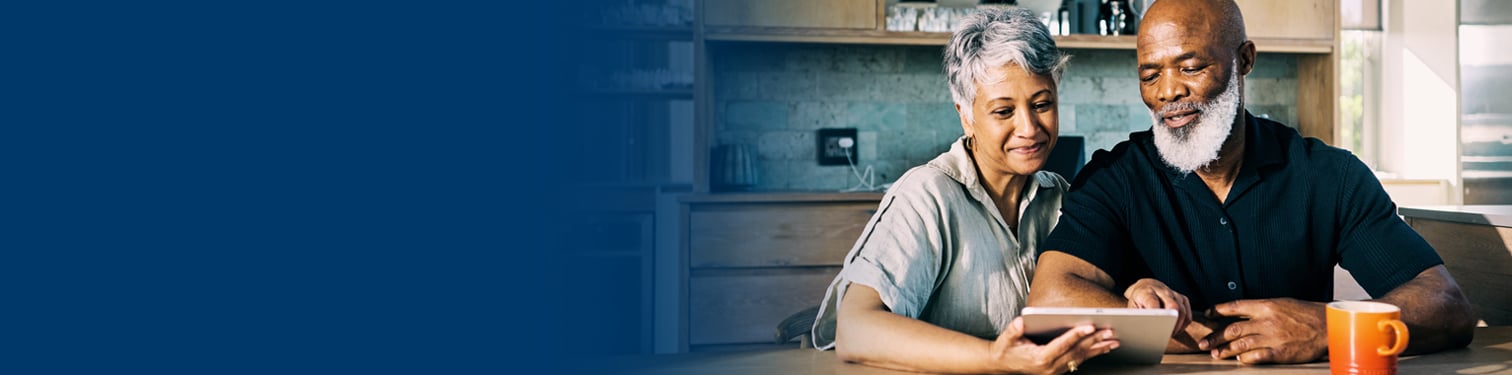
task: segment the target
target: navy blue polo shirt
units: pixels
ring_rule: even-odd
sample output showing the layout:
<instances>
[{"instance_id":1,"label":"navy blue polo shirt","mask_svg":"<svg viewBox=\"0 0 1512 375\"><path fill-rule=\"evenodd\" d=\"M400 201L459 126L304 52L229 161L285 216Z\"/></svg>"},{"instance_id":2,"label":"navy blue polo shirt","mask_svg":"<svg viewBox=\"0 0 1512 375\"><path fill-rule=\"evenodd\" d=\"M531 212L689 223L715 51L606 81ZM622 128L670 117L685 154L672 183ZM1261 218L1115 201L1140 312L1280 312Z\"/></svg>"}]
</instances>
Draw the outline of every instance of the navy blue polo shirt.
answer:
<instances>
[{"instance_id":1,"label":"navy blue polo shirt","mask_svg":"<svg viewBox=\"0 0 1512 375\"><path fill-rule=\"evenodd\" d=\"M1347 151L1302 136L1293 129L1269 120L1256 118L1246 112L1247 132L1244 161L1226 200L1221 203L1196 174L1184 174L1162 162L1149 130L1135 133L1109 151L1099 149L1077 176L1063 204L1059 224L1041 247L1042 251L1059 251L1081 258L1111 274L1120 292L1139 278L1154 277L1189 298L1194 311L1232 300L1288 297L1321 302L1332 301L1333 267L1337 264L1350 271L1367 292L1378 298L1430 267L1443 263L1432 247L1396 215L1396 207L1368 167Z\"/></svg>"}]
</instances>

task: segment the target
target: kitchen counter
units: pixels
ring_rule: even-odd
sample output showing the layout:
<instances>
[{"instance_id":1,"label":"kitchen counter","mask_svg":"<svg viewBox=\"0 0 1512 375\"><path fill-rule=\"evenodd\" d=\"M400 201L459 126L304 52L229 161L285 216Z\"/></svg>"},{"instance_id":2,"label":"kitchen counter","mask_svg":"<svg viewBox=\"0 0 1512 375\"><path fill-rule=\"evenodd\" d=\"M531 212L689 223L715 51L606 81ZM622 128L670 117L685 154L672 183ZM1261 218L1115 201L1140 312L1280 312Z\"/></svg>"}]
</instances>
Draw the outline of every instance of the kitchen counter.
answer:
<instances>
[{"instance_id":1,"label":"kitchen counter","mask_svg":"<svg viewBox=\"0 0 1512 375\"><path fill-rule=\"evenodd\" d=\"M1447 206L1442 205L1438 206L1404 206L1399 208L1398 213L1405 217L1469 224L1489 225L1501 227L1512 227L1512 205L1475 205Z\"/></svg>"},{"instance_id":2,"label":"kitchen counter","mask_svg":"<svg viewBox=\"0 0 1512 375\"><path fill-rule=\"evenodd\" d=\"M1461 206L1428 206L1400 207L1399 212L1411 227L1416 231L1438 252L1448 270L1470 301L1478 318L1491 325L1512 325L1512 294L1505 293L1505 288L1512 283L1512 205L1465 205Z\"/></svg>"}]
</instances>

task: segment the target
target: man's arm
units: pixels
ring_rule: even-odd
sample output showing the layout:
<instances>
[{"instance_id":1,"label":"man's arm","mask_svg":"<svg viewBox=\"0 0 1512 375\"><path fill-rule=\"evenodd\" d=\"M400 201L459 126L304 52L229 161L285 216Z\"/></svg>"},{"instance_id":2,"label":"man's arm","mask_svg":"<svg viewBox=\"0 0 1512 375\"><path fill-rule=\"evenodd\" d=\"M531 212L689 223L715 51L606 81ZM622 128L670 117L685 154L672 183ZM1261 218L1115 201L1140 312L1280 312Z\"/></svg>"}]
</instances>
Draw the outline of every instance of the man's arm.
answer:
<instances>
[{"instance_id":1,"label":"man's arm","mask_svg":"<svg viewBox=\"0 0 1512 375\"><path fill-rule=\"evenodd\" d=\"M1339 249L1340 263L1354 275L1369 292L1382 298L1376 300L1398 306L1402 312L1401 319L1410 328L1408 354L1423 354L1467 345L1472 338L1474 321L1467 301L1433 249L1395 214L1395 206L1369 168L1352 156L1346 155L1349 159L1343 165L1339 175ZM1198 343L1200 347L1212 350L1213 356L1219 358L1235 357L1243 363L1295 363L1321 360L1327 353L1326 302L1275 298L1231 301L1214 306L1213 316L1238 320ZM1419 273L1404 282L1396 275L1409 275L1413 270Z\"/></svg>"},{"instance_id":2,"label":"man's arm","mask_svg":"<svg viewBox=\"0 0 1512 375\"><path fill-rule=\"evenodd\" d=\"M1040 254L1027 302L1028 306L1073 307L1114 307L1173 308L1179 311L1178 329L1186 334L1174 334L1167 348L1167 353L1190 353L1198 351L1195 338L1208 336L1213 330L1212 324L1198 317L1197 324L1188 324L1193 318L1184 296L1171 290L1164 284L1151 279L1141 280L1122 295L1113 291L1116 286L1110 275L1096 266L1078 257L1058 251L1048 250Z\"/></svg>"},{"instance_id":3,"label":"man's arm","mask_svg":"<svg viewBox=\"0 0 1512 375\"><path fill-rule=\"evenodd\" d=\"M1404 355L1429 353L1466 346L1471 342L1476 321L1468 301L1455 281L1442 264L1425 270L1409 281L1403 284L1376 301L1388 303L1397 306L1402 310L1400 319L1409 327L1409 345Z\"/></svg>"},{"instance_id":4,"label":"man's arm","mask_svg":"<svg viewBox=\"0 0 1512 375\"><path fill-rule=\"evenodd\" d=\"M1244 320L1210 336L1201 346L1213 350L1213 356L1219 358L1237 357L1243 363L1298 363L1320 360L1327 352L1327 333L1324 303L1282 299L1240 300L1214 306L1215 314ZM1405 355L1422 354L1466 346L1472 339L1475 322L1468 302L1445 268L1440 264L1425 270L1376 301L1397 305L1402 311L1401 319L1408 326L1410 339Z\"/></svg>"},{"instance_id":5,"label":"man's arm","mask_svg":"<svg viewBox=\"0 0 1512 375\"><path fill-rule=\"evenodd\" d=\"M1402 311L1402 319L1411 332L1408 353L1426 353L1468 345L1472 338L1475 320L1468 301L1434 249L1397 215L1396 207L1372 171L1362 162L1350 155L1341 173L1341 206L1340 261L1378 301L1397 305ZM1399 284L1392 280L1394 275L1402 275L1415 270L1419 272L1412 278ZM1370 261L1379 259L1391 259L1387 262Z\"/></svg>"},{"instance_id":6,"label":"man's arm","mask_svg":"<svg viewBox=\"0 0 1512 375\"><path fill-rule=\"evenodd\" d=\"M1073 307L1123 307L1128 304L1127 300L1111 290L1116 286L1110 275L1101 269L1082 259L1059 251L1047 250L1039 255L1027 302L1028 306Z\"/></svg>"}]
</instances>

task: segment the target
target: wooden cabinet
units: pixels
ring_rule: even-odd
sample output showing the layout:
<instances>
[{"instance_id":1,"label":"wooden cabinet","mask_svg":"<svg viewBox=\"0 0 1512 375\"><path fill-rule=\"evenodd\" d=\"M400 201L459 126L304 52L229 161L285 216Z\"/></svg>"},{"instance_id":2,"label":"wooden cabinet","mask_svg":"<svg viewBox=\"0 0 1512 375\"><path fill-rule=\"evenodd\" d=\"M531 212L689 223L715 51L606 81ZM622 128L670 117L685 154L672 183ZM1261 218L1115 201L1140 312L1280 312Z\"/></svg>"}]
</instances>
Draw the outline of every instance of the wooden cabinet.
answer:
<instances>
[{"instance_id":1,"label":"wooden cabinet","mask_svg":"<svg viewBox=\"0 0 1512 375\"><path fill-rule=\"evenodd\" d=\"M1291 0L1285 1L1263 0L1237 0L1245 19L1247 37L1254 39L1306 39L1330 41L1335 39L1338 28L1338 18L1339 6L1336 0Z\"/></svg>"},{"instance_id":2,"label":"wooden cabinet","mask_svg":"<svg viewBox=\"0 0 1512 375\"><path fill-rule=\"evenodd\" d=\"M840 264L844 252L816 252L811 249L850 249L865 222L876 208L877 201L858 202L764 202L708 204L696 206L697 210L690 211L690 231L698 236L691 237L690 266L697 268L738 268L761 267L828 266Z\"/></svg>"},{"instance_id":3,"label":"wooden cabinet","mask_svg":"<svg viewBox=\"0 0 1512 375\"><path fill-rule=\"evenodd\" d=\"M763 0L759 1L741 0L707 0L703 12L703 24L711 26L826 28L841 29L878 29L877 13L880 5L876 0Z\"/></svg>"},{"instance_id":4,"label":"wooden cabinet","mask_svg":"<svg viewBox=\"0 0 1512 375\"><path fill-rule=\"evenodd\" d=\"M819 194L718 194L685 196L682 201L685 220L686 290L685 348L694 351L745 349L777 346L773 341L777 324L790 315L820 302L828 285L841 269L844 257L854 244L877 207L881 193L823 193ZM796 341L782 346L797 346Z\"/></svg>"},{"instance_id":5,"label":"wooden cabinet","mask_svg":"<svg viewBox=\"0 0 1512 375\"><path fill-rule=\"evenodd\" d=\"M1256 43L1260 51L1276 48L1270 45L1314 45L1325 49L1298 55L1297 126L1302 135L1316 138L1333 145L1341 120L1337 109L1338 93L1338 61L1340 18L1340 6L1338 0L1295 0L1283 1L1261 0L1236 0L1245 18L1247 36Z\"/></svg>"}]
</instances>

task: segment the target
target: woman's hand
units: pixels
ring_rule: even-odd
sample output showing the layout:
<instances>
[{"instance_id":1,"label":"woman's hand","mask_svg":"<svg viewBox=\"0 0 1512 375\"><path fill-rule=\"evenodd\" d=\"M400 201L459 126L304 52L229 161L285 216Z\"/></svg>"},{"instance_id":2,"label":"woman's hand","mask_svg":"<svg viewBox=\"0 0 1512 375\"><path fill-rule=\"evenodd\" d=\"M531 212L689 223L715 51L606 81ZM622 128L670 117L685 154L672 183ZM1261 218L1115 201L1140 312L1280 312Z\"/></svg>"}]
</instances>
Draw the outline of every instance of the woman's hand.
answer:
<instances>
[{"instance_id":1,"label":"woman's hand","mask_svg":"<svg viewBox=\"0 0 1512 375\"><path fill-rule=\"evenodd\" d=\"M1023 318L1015 319L990 346L992 359L1009 373L1040 374L1060 374L1075 371L1076 367L1092 357L1107 353L1118 347L1119 343L1111 330L1103 329L1099 330L1090 325L1074 327L1045 345L1038 345L1023 336Z\"/></svg>"},{"instance_id":2,"label":"woman's hand","mask_svg":"<svg viewBox=\"0 0 1512 375\"><path fill-rule=\"evenodd\" d=\"M1188 324L1192 322L1192 315L1187 297L1173 290L1161 281L1151 278L1145 278L1137 281L1124 292L1124 296L1128 301L1128 307L1146 309L1175 309L1178 313L1178 320L1172 331L1173 337L1185 330Z\"/></svg>"}]
</instances>

